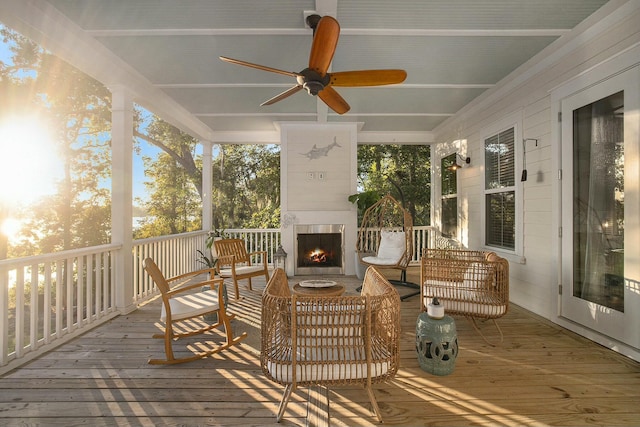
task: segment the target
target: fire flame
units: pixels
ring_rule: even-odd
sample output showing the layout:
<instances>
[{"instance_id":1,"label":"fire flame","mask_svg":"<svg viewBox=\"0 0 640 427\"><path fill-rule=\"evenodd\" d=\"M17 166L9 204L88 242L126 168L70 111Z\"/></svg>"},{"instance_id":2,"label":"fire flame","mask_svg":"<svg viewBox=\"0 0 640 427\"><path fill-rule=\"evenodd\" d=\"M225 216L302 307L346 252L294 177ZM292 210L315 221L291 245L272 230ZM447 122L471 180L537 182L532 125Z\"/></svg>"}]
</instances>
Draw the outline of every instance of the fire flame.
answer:
<instances>
[{"instance_id":1,"label":"fire flame","mask_svg":"<svg viewBox=\"0 0 640 427\"><path fill-rule=\"evenodd\" d=\"M327 257L325 252L319 249L315 249L315 250L311 252L309 256L309 260L312 262L319 263L323 263L327 262Z\"/></svg>"}]
</instances>

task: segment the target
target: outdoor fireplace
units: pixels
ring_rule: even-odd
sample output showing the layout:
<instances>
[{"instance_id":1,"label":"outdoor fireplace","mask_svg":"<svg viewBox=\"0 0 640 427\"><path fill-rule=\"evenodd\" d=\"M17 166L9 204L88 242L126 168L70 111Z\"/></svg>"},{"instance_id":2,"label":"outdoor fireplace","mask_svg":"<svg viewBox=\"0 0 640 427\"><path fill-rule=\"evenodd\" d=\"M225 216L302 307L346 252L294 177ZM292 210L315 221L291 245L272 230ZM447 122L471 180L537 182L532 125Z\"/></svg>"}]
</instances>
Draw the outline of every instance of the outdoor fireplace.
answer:
<instances>
[{"instance_id":1,"label":"outdoor fireplace","mask_svg":"<svg viewBox=\"0 0 640 427\"><path fill-rule=\"evenodd\" d=\"M295 275L344 274L344 225L340 224L311 224L305 225L295 225Z\"/></svg>"}]
</instances>

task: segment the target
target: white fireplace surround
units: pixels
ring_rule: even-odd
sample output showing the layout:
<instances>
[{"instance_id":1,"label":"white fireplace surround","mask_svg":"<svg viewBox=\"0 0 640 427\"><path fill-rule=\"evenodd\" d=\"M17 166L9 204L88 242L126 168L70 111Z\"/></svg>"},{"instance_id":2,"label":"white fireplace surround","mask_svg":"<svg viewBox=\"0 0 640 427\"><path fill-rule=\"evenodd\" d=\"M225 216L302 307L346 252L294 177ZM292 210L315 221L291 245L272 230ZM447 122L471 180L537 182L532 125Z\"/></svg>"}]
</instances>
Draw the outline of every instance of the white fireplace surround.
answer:
<instances>
[{"instance_id":1,"label":"white fireplace surround","mask_svg":"<svg viewBox=\"0 0 640 427\"><path fill-rule=\"evenodd\" d=\"M342 227L343 243L342 249L343 267L342 273L328 272L319 274L334 274L355 275L355 251L357 235L357 213L356 206L348 201L348 196L357 192L357 123L323 124L294 122L296 123L280 123L281 139L281 210L282 240L283 249L287 252L286 267L287 275L292 276L296 274L296 258L297 248L295 236L296 225L338 224Z\"/></svg>"}]
</instances>

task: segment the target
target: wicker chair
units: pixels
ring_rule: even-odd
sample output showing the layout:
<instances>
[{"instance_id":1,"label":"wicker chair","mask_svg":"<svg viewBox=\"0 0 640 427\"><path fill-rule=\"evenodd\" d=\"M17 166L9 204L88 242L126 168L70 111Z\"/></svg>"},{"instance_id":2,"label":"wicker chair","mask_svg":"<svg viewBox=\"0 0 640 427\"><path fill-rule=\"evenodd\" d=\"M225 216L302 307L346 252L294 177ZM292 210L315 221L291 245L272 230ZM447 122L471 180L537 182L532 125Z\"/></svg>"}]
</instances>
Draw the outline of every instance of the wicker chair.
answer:
<instances>
[{"instance_id":1,"label":"wicker chair","mask_svg":"<svg viewBox=\"0 0 640 427\"><path fill-rule=\"evenodd\" d=\"M377 269L368 267L360 295L332 297L315 297L291 295L285 272L279 268L274 271L262 296L262 321L261 364L263 372L271 380L286 387L277 414L277 422L281 420L292 392L298 387L322 386L326 388L331 386L360 385L366 389L374 411L379 421L383 420L372 389L372 384L386 381L395 375L399 365L400 301L398 293Z\"/></svg>"},{"instance_id":2,"label":"wicker chair","mask_svg":"<svg viewBox=\"0 0 640 427\"><path fill-rule=\"evenodd\" d=\"M421 260L421 309L425 312L428 305L435 296L444 306L445 311L449 314L466 316L471 322L474 328L486 342L493 345L485 336L478 327L476 319L492 320L500 335L500 343L503 339L503 334L496 320L507 313L509 304L509 262L493 252L462 250L424 249Z\"/></svg>"},{"instance_id":3,"label":"wicker chair","mask_svg":"<svg viewBox=\"0 0 640 427\"><path fill-rule=\"evenodd\" d=\"M402 296L402 300L420 294L419 285L406 281L406 271L413 254L413 220L410 213L395 199L388 194L368 208L363 215L362 223L359 229L356 250L360 262L367 266L374 266L380 269L396 269L401 271L400 280L390 280L391 283L397 286L403 286L412 288L416 291Z\"/></svg>"},{"instance_id":4,"label":"wicker chair","mask_svg":"<svg viewBox=\"0 0 640 427\"><path fill-rule=\"evenodd\" d=\"M224 286L223 279L218 278L194 283L184 283L203 274L216 272L212 269L201 270L166 279L152 258L146 258L143 262L143 266L161 292L163 302L160 319L164 324L164 334L154 334L152 338L163 338L165 345L165 359L149 359L148 364L172 364L188 362L206 357L237 344L248 336L246 332L234 339L230 322L235 315L226 313L225 298L219 298L218 295L224 295ZM215 328L224 327L227 342L212 349L196 353L191 356L182 358L176 358L173 349L174 338L182 338L204 333ZM196 323L193 319L212 313L218 314L218 320L212 324L204 324L201 328L192 329ZM201 291L204 286L217 286L216 290ZM176 332L174 324L180 324L180 328L186 332ZM170 284L174 284L173 289Z\"/></svg>"}]
</instances>

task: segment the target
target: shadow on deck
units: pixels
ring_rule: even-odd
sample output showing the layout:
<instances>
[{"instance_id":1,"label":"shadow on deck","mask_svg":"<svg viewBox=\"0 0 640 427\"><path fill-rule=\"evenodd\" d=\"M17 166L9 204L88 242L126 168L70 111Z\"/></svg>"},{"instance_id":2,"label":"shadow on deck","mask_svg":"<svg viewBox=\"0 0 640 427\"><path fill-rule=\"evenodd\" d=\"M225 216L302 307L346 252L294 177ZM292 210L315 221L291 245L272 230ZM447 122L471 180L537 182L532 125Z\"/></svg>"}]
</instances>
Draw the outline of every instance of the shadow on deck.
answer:
<instances>
[{"instance_id":1,"label":"shadow on deck","mask_svg":"<svg viewBox=\"0 0 640 427\"><path fill-rule=\"evenodd\" d=\"M247 330L249 337L242 344L206 359L176 366L154 366L146 364L149 357L163 355L163 342L150 337L158 329L159 299L147 303L131 314L118 317L0 378L0 424L64 426L163 425L277 425L274 418L283 388L263 377L259 362L260 332L260 295L265 283L254 279L254 292L241 287L242 300L233 304L230 310L238 314L234 324L237 333ZM435 376L420 370L415 351L415 324L419 311L419 296L402 301L401 367L395 379L374 389L386 424L410 426L491 425L637 425L640 417L640 364L589 341L513 305L508 314L499 321L505 335L503 344L497 347L487 345L465 318L456 318L460 350L454 373L447 376ZM358 388L337 388L330 391L330 417L333 426L377 424L365 392ZM310 404L307 389L299 389L293 396L281 425L305 425ZM355 277L339 276L351 293L359 284ZM222 342L224 338L215 331L210 337L211 345ZM484 324L490 336L492 325Z\"/></svg>"}]
</instances>

